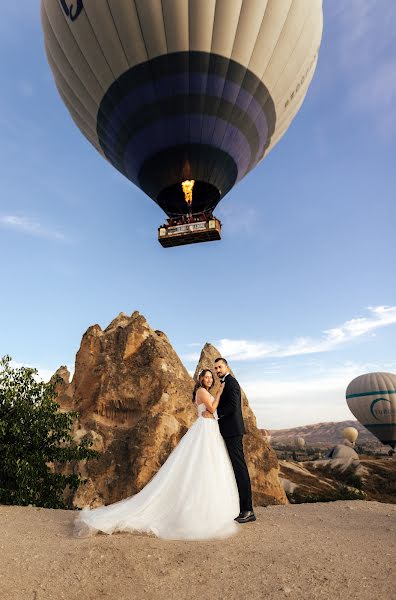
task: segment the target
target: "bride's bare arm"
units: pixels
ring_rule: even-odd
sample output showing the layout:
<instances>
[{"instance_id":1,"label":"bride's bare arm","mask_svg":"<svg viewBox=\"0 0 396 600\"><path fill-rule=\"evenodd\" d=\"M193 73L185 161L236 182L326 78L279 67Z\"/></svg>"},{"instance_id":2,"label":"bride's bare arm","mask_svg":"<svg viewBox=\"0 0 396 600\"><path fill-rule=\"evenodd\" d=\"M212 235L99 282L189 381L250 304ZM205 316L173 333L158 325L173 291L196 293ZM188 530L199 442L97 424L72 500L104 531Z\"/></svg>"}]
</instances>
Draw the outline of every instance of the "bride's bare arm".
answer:
<instances>
[{"instance_id":1,"label":"bride's bare arm","mask_svg":"<svg viewBox=\"0 0 396 600\"><path fill-rule=\"evenodd\" d=\"M222 392L224 388L224 384L222 384L219 389L216 396L214 401L212 405L210 394L204 389L200 388L197 393L197 397L200 402L204 404L206 408L206 412L208 412L212 415L216 410L218 406Z\"/></svg>"}]
</instances>

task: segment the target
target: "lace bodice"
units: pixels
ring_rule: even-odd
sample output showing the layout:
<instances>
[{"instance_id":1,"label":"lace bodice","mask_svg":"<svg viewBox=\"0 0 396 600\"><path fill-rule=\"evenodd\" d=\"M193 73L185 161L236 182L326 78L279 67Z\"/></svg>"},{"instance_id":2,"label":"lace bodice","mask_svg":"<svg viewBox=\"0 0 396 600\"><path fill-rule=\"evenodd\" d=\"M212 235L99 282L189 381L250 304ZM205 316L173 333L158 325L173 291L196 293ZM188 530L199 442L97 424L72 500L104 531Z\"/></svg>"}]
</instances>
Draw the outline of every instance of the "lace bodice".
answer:
<instances>
[{"instance_id":1,"label":"lace bodice","mask_svg":"<svg viewBox=\"0 0 396 600\"><path fill-rule=\"evenodd\" d=\"M203 413L206 409L205 405L203 404L199 404L199 406L196 402L196 405L198 417L201 417Z\"/></svg>"},{"instance_id":2,"label":"lace bodice","mask_svg":"<svg viewBox=\"0 0 396 600\"><path fill-rule=\"evenodd\" d=\"M197 404L197 400L195 397L195 404L197 409L197 413L198 417L201 417L204 412L205 412L206 408L204 404L203 403L199 404ZM210 397L211 395L212 405L214 401L214 398L211 394ZM214 415L217 420L217 411L215 411Z\"/></svg>"}]
</instances>

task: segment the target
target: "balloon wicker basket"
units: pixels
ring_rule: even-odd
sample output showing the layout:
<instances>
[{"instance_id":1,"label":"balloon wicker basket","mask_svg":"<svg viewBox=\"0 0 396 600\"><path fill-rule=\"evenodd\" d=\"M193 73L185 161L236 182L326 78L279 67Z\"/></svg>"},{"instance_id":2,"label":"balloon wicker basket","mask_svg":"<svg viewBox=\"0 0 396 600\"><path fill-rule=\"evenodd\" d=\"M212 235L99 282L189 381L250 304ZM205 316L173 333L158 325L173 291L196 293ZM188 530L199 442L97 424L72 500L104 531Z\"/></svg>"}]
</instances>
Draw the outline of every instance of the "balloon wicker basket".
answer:
<instances>
[{"instance_id":1,"label":"balloon wicker basket","mask_svg":"<svg viewBox=\"0 0 396 600\"><path fill-rule=\"evenodd\" d=\"M219 240L221 239L221 223L217 218L212 216L208 218L192 214L176 218L170 218L166 224L162 225L158 228L158 240L164 248L176 246Z\"/></svg>"}]
</instances>

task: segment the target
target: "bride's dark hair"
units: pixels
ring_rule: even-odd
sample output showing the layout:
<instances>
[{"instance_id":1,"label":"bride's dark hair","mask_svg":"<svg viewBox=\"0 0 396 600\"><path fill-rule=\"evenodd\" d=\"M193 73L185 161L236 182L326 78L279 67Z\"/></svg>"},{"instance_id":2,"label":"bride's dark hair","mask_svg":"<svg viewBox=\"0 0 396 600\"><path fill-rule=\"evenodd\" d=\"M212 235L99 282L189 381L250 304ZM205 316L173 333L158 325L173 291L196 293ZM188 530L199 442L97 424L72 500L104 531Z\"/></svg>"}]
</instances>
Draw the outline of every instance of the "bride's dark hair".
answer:
<instances>
[{"instance_id":1,"label":"bride's dark hair","mask_svg":"<svg viewBox=\"0 0 396 600\"><path fill-rule=\"evenodd\" d=\"M203 384L203 380L205 376L208 371L212 376L212 384L210 388L209 389L213 388L214 382L214 377L212 371L209 369L204 369L199 372L198 379L195 385L192 397L192 401L194 404L195 400L195 396L198 389L202 387L206 387Z\"/></svg>"}]
</instances>

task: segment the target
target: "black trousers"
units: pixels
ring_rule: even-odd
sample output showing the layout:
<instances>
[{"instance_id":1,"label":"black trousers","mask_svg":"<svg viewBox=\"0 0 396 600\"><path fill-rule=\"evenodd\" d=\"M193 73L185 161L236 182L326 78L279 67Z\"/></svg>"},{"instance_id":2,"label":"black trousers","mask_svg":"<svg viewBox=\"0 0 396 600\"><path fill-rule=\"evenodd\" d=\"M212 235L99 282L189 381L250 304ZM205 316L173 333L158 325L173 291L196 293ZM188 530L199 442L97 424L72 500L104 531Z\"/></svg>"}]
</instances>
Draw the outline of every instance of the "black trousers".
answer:
<instances>
[{"instance_id":1,"label":"black trousers","mask_svg":"<svg viewBox=\"0 0 396 600\"><path fill-rule=\"evenodd\" d=\"M241 512L253 510L252 505L252 499L250 477L245 460L242 440L242 436L235 436L224 438L225 443L230 457L234 472L238 489L240 502L240 510Z\"/></svg>"}]
</instances>

